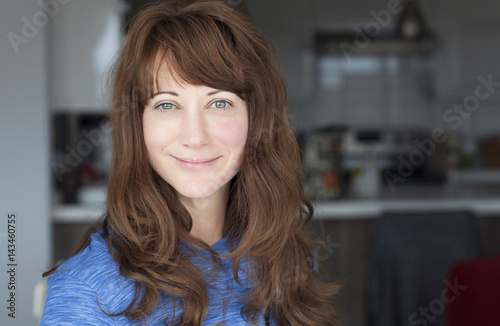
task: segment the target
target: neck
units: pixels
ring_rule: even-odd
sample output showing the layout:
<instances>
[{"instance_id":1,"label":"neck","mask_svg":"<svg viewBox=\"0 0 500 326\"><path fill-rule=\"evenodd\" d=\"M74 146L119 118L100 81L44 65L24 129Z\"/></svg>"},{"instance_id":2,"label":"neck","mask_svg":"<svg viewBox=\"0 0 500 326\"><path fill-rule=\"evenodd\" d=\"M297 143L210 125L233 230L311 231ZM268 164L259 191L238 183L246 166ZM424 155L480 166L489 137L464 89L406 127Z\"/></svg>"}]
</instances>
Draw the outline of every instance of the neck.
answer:
<instances>
[{"instance_id":1,"label":"neck","mask_svg":"<svg viewBox=\"0 0 500 326\"><path fill-rule=\"evenodd\" d=\"M227 185L209 197L203 198L191 198L185 197L179 194L180 202L186 207L192 218L193 223L191 231L190 230L191 235L205 242L210 246L213 245L223 238L224 221L229 190L229 185Z\"/></svg>"}]
</instances>

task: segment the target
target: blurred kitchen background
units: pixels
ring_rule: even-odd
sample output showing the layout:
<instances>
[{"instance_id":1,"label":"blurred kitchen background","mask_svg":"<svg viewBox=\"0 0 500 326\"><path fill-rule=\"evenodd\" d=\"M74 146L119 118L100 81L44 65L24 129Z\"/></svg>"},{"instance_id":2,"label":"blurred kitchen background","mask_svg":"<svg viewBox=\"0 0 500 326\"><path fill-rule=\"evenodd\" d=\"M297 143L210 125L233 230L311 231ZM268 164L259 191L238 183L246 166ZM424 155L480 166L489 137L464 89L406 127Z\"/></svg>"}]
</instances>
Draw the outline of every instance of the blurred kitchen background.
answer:
<instances>
[{"instance_id":1,"label":"blurred kitchen background","mask_svg":"<svg viewBox=\"0 0 500 326\"><path fill-rule=\"evenodd\" d=\"M327 278L344 283L335 304L344 325L445 325L456 326L475 313L488 319L487 305L473 306L474 294L452 292L453 274L472 288L476 279L489 280L485 288L498 289L500 271L491 281L481 270L497 271L500 246L500 65L496 63L500 55L500 1L491 0L355 0L349 1L327 0L226 0L246 12L275 48L277 59L289 88L290 120L302 150L306 193L313 199L317 211L310 229L314 237L326 240L318 255ZM8 318L6 310L0 313L0 325L35 325L43 308L41 274L48 266L71 253L85 231L102 217L106 195L106 179L111 159L106 74L126 34L126 25L132 15L150 2L146 0L25 0L0 3L0 54L1 133L0 206L4 222L0 225L0 260L3 269L7 263L7 214L16 213L18 265L17 319ZM8 300L7 273L0 273L0 298ZM463 269L476 273L472 280L460 276ZM454 299L440 295L447 287ZM493 304L499 304L498 291Z\"/></svg>"}]
</instances>

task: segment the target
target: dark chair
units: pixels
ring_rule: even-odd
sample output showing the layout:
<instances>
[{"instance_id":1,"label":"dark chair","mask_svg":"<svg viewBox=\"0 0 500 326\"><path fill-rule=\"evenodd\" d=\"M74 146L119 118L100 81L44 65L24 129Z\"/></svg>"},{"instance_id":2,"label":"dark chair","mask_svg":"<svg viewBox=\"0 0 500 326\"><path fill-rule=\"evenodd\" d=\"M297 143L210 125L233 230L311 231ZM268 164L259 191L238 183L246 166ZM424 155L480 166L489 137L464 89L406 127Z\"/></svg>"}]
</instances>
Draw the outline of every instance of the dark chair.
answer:
<instances>
[{"instance_id":1,"label":"dark chair","mask_svg":"<svg viewBox=\"0 0 500 326\"><path fill-rule=\"evenodd\" d=\"M444 317L445 303L441 297L451 265L458 261L477 257L481 254L479 237L475 217L470 211L422 212L385 212L377 222L368 263L367 276L367 326L429 325L436 326L444 325Z\"/></svg>"}]
</instances>

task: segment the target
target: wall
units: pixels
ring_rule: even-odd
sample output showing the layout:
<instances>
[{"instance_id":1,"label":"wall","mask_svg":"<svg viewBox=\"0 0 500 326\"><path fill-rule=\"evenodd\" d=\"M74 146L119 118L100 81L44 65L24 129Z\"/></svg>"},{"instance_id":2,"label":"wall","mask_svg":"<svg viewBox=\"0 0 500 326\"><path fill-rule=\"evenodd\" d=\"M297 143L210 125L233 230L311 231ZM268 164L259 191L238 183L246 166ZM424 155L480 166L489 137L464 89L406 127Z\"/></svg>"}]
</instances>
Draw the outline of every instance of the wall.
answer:
<instances>
[{"instance_id":1,"label":"wall","mask_svg":"<svg viewBox=\"0 0 500 326\"><path fill-rule=\"evenodd\" d=\"M30 30L26 29L25 38L22 31L25 18L32 23L32 17L42 10L35 1L4 1L0 6L0 94L1 101L0 108L0 276L0 325L18 325L23 326L38 325L38 321L32 314L34 284L41 279L41 275L50 259L49 241L50 237L49 218L49 204L50 200L49 183L49 123L47 85L47 68L46 25L40 19L40 28ZM11 291L7 289L9 281L7 271L7 216L11 213L16 213L16 238L15 259L17 263L15 276L16 288L16 319L9 318L6 307ZM8 33L14 33L25 39L28 43L21 43L18 48L18 53L15 52L8 38Z\"/></svg>"},{"instance_id":2,"label":"wall","mask_svg":"<svg viewBox=\"0 0 500 326\"><path fill-rule=\"evenodd\" d=\"M381 68L382 72L373 75L362 73L337 88L317 89L317 78L315 74L316 60L313 50L313 34L315 30L347 31L354 32L354 28L364 29L367 22L374 21L373 12L387 10L389 0L328 1L324 0L302 1L276 1L270 2L259 0L246 2L252 19L276 48L284 75L288 85L293 126L298 129L325 124L363 124L396 125L400 124L423 125L428 121L433 108L417 89L415 75L410 75L415 69L415 60L400 60L397 76L383 76L386 63L382 63ZM341 63L354 67L355 63L339 56ZM427 15L430 1L421 1ZM397 17L393 15L390 19L388 26L394 25ZM338 72L331 72L332 78L338 78ZM365 58L361 53L352 58Z\"/></svg>"},{"instance_id":3,"label":"wall","mask_svg":"<svg viewBox=\"0 0 500 326\"><path fill-rule=\"evenodd\" d=\"M475 155L475 142L483 137L499 133L497 122L500 118L500 89L498 85L494 87L495 91L491 93L488 99L479 101L478 106L467 118L462 118L460 125L444 120L443 115L453 109L455 105L463 105L467 97L475 95L475 89L480 84L477 77L482 76L486 78L490 75L495 82L500 81L500 67L497 63L500 52L500 44L497 39L500 31L500 1L482 0L472 2L445 0L435 3L435 12L440 13L434 23L439 32L440 44L438 59L438 69L436 73L437 80L436 84L439 95L439 110L434 111L434 125L457 131L469 139L466 149L471 155Z\"/></svg>"},{"instance_id":4,"label":"wall","mask_svg":"<svg viewBox=\"0 0 500 326\"><path fill-rule=\"evenodd\" d=\"M289 89L291 120L292 124L298 129L324 123L340 123L345 122L364 123L417 124L432 130L437 127L451 128L442 115L456 103L462 103L466 96L474 93L478 76L492 74L500 79L500 66L495 63L500 53L500 45L495 38L500 30L500 1L482 0L473 2L448 0L441 1L419 0L429 27L437 33L437 41L432 86L437 96L431 101L413 93L412 77L396 80L384 79L387 83L357 83L339 92L340 98L333 92L314 93L314 56L312 50L312 31L316 29L346 29L352 32L354 27L363 28L367 22L375 20L372 13L387 9L389 0L361 0L351 1L329 0L291 1L279 0L275 1L254 0L245 2L255 23L276 48ZM500 116L500 111L496 109L500 101L500 90L489 99L481 102L480 108L458 131L475 139L498 131L496 122Z\"/></svg>"}]
</instances>

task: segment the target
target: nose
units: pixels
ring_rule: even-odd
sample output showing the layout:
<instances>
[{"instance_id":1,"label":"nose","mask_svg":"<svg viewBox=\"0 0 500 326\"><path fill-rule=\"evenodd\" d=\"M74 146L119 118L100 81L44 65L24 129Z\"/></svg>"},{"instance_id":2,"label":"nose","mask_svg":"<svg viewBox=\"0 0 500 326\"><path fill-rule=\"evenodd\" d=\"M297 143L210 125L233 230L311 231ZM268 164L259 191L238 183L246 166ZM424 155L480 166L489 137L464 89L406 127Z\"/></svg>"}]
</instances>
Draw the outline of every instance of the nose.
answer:
<instances>
[{"instance_id":1,"label":"nose","mask_svg":"<svg viewBox=\"0 0 500 326\"><path fill-rule=\"evenodd\" d=\"M203 117L203 112L197 110L195 111L186 112L183 121L181 128L181 140L182 145L190 147L199 147L203 145L208 143L209 139L209 135L206 123Z\"/></svg>"}]
</instances>

